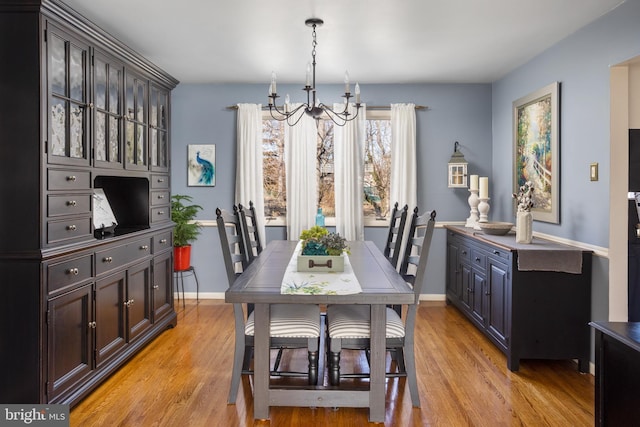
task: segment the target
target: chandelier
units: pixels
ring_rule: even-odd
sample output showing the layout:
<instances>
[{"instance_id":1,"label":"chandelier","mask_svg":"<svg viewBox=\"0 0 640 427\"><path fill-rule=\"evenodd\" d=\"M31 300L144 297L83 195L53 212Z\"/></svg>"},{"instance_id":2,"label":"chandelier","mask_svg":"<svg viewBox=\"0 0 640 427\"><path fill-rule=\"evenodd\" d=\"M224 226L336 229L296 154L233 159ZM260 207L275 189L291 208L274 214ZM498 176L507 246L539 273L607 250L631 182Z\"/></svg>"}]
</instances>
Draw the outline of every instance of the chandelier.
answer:
<instances>
[{"instance_id":1,"label":"chandelier","mask_svg":"<svg viewBox=\"0 0 640 427\"><path fill-rule=\"evenodd\" d=\"M289 96L286 94L284 105L279 108L276 104L276 99L279 98L276 89L276 74L272 73L269 89L269 110L273 119L281 121L286 121L288 125L293 126L297 124L303 115L300 110L304 109L304 113L318 120L324 115L329 118L338 126L343 126L348 122L354 120L358 115L359 110L361 106L360 99L360 89L358 84L355 85L355 114L349 113L349 100L353 97L350 92L349 75L345 71L344 85L345 83L345 93L341 96L345 99L343 111L336 111L319 101L316 94L316 48L317 44L316 37L316 27L323 25L323 20L316 18L310 18L305 21L306 25L312 27L312 62L307 64L306 79L306 83L303 90L307 92L307 102L299 106L292 110L289 110Z\"/></svg>"}]
</instances>

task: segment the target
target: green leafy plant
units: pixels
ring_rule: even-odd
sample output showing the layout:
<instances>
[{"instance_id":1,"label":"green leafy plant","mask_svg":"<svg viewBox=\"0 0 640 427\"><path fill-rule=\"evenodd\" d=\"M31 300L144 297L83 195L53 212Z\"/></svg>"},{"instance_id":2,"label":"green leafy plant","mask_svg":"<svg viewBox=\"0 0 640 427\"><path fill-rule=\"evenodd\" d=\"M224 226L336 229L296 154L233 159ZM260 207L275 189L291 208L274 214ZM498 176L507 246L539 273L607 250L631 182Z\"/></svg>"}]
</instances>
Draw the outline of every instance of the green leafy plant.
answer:
<instances>
[{"instance_id":1,"label":"green leafy plant","mask_svg":"<svg viewBox=\"0 0 640 427\"><path fill-rule=\"evenodd\" d=\"M203 209L200 205L192 204L192 197L187 195L181 195L177 194L172 196L171 207L171 220L175 223L173 236L174 246L187 246L198 237L201 231L201 225L197 222L193 222L198 212Z\"/></svg>"},{"instance_id":2,"label":"green leafy plant","mask_svg":"<svg viewBox=\"0 0 640 427\"><path fill-rule=\"evenodd\" d=\"M302 246L302 255L325 255L336 256L340 255L344 252L348 253L349 249L346 243L346 239L342 237L337 233L329 232L323 227L318 226L314 226L309 229L302 231L299 239L303 241Z\"/></svg>"}]
</instances>

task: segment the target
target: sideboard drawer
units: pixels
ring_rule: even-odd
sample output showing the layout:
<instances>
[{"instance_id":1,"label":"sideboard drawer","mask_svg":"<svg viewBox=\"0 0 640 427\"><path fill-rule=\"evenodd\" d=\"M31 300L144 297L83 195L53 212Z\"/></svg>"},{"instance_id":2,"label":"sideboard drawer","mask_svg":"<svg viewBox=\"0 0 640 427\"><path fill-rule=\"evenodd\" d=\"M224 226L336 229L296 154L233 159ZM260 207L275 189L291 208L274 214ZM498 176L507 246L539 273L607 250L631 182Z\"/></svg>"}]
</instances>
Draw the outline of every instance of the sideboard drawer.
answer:
<instances>
[{"instance_id":1,"label":"sideboard drawer","mask_svg":"<svg viewBox=\"0 0 640 427\"><path fill-rule=\"evenodd\" d=\"M486 268L486 256L487 258L486 252L478 248L474 247L471 251L471 260L473 264L479 268L484 269Z\"/></svg>"},{"instance_id":2,"label":"sideboard drawer","mask_svg":"<svg viewBox=\"0 0 640 427\"><path fill-rule=\"evenodd\" d=\"M79 257L48 265L47 270L47 281L49 293L69 287L73 285L84 281L92 277L92 264L93 256L90 254Z\"/></svg>"},{"instance_id":3,"label":"sideboard drawer","mask_svg":"<svg viewBox=\"0 0 640 427\"><path fill-rule=\"evenodd\" d=\"M99 275L121 267L125 265L143 258L151 254L151 238L146 238L134 242L100 251L96 252L95 256L96 260L96 275Z\"/></svg>"},{"instance_id":4,"label":"sideboard drawer","mask_svg":"<svg viewBox=\"0 0 640 427\"><path fill-rule=\"evenodd\" d=\"M64 220L56 221L49 221L47 224L47 240L48 244L61 242L67 240L76 239L84 237L92 237L91 232L91 217L77 217Z\"/></svg>"},{"instance_id":5,"label":"sideboard drawer","mask_svg":"<svg viewBox=\"0 0 640 427\"><path fill-rule=\"evenodd\" d=\"M48 190L79 190L91 188L91 175L89 171L67 170L48 169Z\"/></svg>"},{"instance_id":6,"label":"sideboard drawer","mask_svg":"<svg viewBox=\"0 0 640 427\"><path fill-rule=\"evenodd\" d=\"M85 214L91 212L91 194L71 194L67 195L48 195L48 217L73 214Z\"/></svg>"}]
</instances>

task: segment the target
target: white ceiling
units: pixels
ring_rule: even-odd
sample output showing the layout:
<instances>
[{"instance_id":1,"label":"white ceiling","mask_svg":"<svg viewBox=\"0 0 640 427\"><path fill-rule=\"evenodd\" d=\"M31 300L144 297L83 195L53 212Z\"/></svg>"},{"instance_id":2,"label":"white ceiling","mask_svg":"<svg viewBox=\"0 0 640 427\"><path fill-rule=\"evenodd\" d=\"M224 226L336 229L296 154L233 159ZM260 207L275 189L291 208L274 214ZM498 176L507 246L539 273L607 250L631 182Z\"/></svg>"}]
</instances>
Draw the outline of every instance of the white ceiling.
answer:
<instances>
[{"instance_id":1,"label":"white ceiling","mask_svg":"<svg viewBox=\"0 0 640 427\"><path fill-rule=\"evenodd\" d=\"M308 17L324 19L324 25L317 29L317 84L342 82L346 68L353 82L368 83L486 83L495 81L552 45L621 4L623 0L270 0L64 0L67 4L181 81L191 83L268 83L272 71L276 71L280 83L303 83L307 64L311 59L311 29L303 23Z\"/></svg>"}]
</instances>

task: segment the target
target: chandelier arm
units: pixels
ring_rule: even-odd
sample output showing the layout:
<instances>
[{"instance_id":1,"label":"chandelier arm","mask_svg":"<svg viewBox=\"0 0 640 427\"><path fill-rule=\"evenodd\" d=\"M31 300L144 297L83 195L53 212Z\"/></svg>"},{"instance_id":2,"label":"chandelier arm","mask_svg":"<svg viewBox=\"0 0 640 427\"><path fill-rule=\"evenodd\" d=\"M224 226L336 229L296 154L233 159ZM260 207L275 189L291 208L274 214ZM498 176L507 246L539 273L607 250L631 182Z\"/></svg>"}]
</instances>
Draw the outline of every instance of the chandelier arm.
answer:
<instances>
[{"instance_id":1,"label":"chandelier arm","mask_svg":"<svg viewBox=\"0 0 640 427\"><path fill-rule=\"evenodd\" d=\"M339 126L344 126L348 122L355 120L358 116L360 108L359 104L356 106L356 110L355 114L352 114L347 111L341 112L343 113L338 113L334 111L330 108L323 104L321 104L324 111L329 119L334 123Z\"/></svg>"},{"instance_id":2,"label":"chandelier arm","mask_svg":"<svg viewBox=\"0 0 640 427\"><path fill-rule=\"evenodd\" d=\"M287 121L289 124L289 117L293 116L301 109L306 107L306 104L300 105L293 110L289 112L281 110L274 104L269 104L269 110L273 119L280 121ZM273 112L275 110L281 117L276 117ZM300 120L298 119L296 123Z\"/></svg>"}]
</instances>

